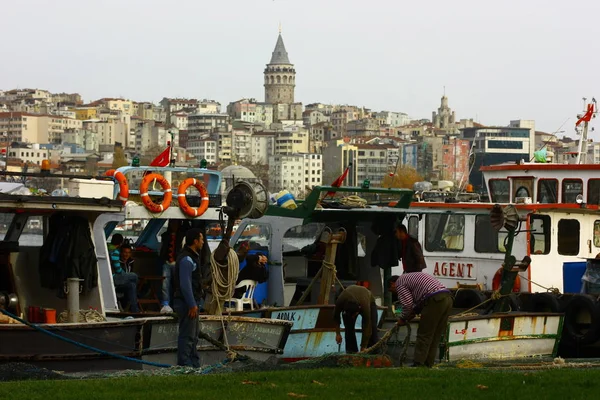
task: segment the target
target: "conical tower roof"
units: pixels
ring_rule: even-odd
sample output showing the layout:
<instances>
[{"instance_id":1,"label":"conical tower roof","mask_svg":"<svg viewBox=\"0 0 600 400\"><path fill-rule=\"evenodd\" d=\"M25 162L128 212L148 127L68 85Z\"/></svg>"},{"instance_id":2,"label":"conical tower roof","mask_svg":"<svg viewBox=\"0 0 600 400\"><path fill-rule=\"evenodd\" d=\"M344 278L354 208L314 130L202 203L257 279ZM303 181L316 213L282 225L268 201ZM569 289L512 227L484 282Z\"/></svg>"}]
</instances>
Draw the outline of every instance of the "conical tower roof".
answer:
<instances>
[{"instance_id":1,"label":"conical tower roof","mask_svg":"<svg viewBox=\"0 0 600 400\"><path fill-rule=\"evenodd\" d=\"M274 51L273 51L271 60L269 64L291 64L288 57L288 54L285 48L281 34L279 34L277 42Z\"/></svg>"}]
</instances>

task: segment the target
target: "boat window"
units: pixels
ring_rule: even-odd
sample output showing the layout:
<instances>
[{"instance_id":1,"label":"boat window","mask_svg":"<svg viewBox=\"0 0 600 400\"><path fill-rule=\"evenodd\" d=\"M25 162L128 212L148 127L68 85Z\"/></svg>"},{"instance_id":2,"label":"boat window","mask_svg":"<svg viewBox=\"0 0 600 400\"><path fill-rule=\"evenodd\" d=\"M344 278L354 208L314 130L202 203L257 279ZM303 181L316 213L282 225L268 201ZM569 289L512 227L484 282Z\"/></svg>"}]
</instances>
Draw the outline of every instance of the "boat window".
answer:
<instances>
[{"instance_id":1,"label":"boat window","mask_svg":"<svg viewBox=\"0 0 600 400\"><path fill-rule=\"evenodd\" d=\"M554 179L538 179L538 187L537 202L543 204L558 203L558 180Z\"/></svg>"},{"instance_id":2,"label":"boat window","mask_svg":"<svg viewBox=\"0 0 600 400\"><path fill-rule=\"evenodd\" d=\"M414 238L418 239L419 220L417 216L410 216L408 220L408 234Z\"/></svg>"},{"instance_id":3,"label":"boat window","mask_svg":"<svg viewBox=\"0 0 600 400\"><path fill-rule=\"evenodd\" d=\"M600 220L596 220L594 223L594 246L596 247L600 247Z\"/></svg>"},{"instance_id":4,"label":"boat window","mask_svg":"<svg viewBox=\"0 0 600 400\"><path fill-rule=\"evenodd\" d=\"M550 216L544 215L530 215L530 254L548 254L550 251L550 243L551 221Z\"/></svg>"},{"instance_id":5,"label":"boat window","mask_svg":"<svg viewBox=\"0 0 600 400\"><path fill-rule=\"evenodd\" d=\"M453 215L443 214L439 215L433 214L429 214L426 218L426 232L425 230L426 241L425 246L427 251L433 252L436 251L462 251L464 248L464 226L465 219L464 215Z\"/></svg>"},{"instance_id":6,"label":"boat window","mask_svg":"<svg viewBox=\"0 0 600 400\"><path fill-rule=\"evenodd\" d=\"M310 224L296 226L291 228L285 232L282 242L283 246L283 253L287 252L298 251L307 246L315 243L318 237L321 233L325 225L322 223L308 223Z\"/></svg>"},{"instance_id":7,"label":"boat window","mask_svg":"<svg viewBox=\"0 0 600 400\"><path fill-rule=\"evenodd\" d=\"M14 217L14 213L1 213L0 216L0 239L2 239L3 240Z\"/></svg>"},{"instance_id":8,"label":"boat window","mask_svg":"<svg viewBox=\"0 0 600 400\"><path fill-rule=\"evenodd\" d=\"M479 253L504 253L505 249L504 242L507 235L507 231L498 231L492 227L489 215L477 215L475 222L475 251Z\"/></svg>"},{"instance_id":9,"label":"boat window","mask_svg":"<svg viewBox=\"0 0 600 400\"><path fill-rule=\"evenodd\" d=\"M572 219L561 219L558 224L558 253L562 255L576 255L579 253L580 231L580 224L578 220Z\"/></svg>"},{"instance_id":10,"label":"boat window","mask_svg":"<svg viewBox=\"0 0 600 400\"><path fill-rule=\"evenodd\" d=\"M562 183L562 203L576 203L576 198L578 194L583 194L583 184L581 179L564 179Z\"/></svg>"},{"instance_id":11,"label":"boat window","mask_svg":"<svg viewBox=\"0 0 600 400\"><path fill-rule=\"evenodd\" d=\"M491 194L492 202L497 203L509 203L510 201L509 183L508 179L490 179L489 183Z\"/></svg>"},{"instance_id":12,"label":"boat window","mask_svg":"<svg viewBox=\"0 0 600 400\"><path fill-rule=\"evenodd\" d=\"M596 205L600 205L600 179L589 179L588 184L587 203L590 204Z\"/></svg>"},{"instance_id":13,"label":"boat window","mask_svg":"<svg viewBox=\"0 0 600 400\"><path fill-rule=\"evenodd\" d=\"M529 190L525 187L522 186L517 189L515 197L517 198L520 197L530 197L530 195Z\"/></svg>"},{"instance_id":14,"label":"boat window","mask_svg":"<svg viewBox=\"0 0 600 400\"><path fill-rule=\"evenodd\" d=\"M268 249L270 237L271 237L271 229L270 225L262 223L250 223L245 226L244 230L239 237L236 244L246 241L248 241L250 250L263 250Z\"/></svg>"}]
</instances>

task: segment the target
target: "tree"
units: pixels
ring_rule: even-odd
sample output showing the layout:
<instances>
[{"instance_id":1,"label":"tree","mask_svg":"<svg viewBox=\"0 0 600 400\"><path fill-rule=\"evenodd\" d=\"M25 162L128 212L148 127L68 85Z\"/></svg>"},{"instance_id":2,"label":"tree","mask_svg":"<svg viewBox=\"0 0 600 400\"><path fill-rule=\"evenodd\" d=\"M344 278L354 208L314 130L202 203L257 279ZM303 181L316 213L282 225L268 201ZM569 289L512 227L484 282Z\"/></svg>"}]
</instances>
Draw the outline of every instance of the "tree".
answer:
<instances>
[{"instance_id":1,"label":"tree","mask_svg":"<svg viewBox=\"0 0 600 400\"><path fill-rule=\"evenodd\" d=\"M120 167L127 166L128 164L124 151L122 146L115 146L113 155L113 159L112 168L116 169Z\"/></svg>"},{"instance_id":2,"label":"tree","mask_svg":"<svg viewBox=\"0 0 600 400\"><path fill-rule=\"evenodd\" d=\"M405 166L399 166L396 170L395 174L389 174L384 178L382 183L382 187L389 188L407 188L412 189L415 182L423 181L423 177L413 168Z\"/></svg>"}]
</instances>

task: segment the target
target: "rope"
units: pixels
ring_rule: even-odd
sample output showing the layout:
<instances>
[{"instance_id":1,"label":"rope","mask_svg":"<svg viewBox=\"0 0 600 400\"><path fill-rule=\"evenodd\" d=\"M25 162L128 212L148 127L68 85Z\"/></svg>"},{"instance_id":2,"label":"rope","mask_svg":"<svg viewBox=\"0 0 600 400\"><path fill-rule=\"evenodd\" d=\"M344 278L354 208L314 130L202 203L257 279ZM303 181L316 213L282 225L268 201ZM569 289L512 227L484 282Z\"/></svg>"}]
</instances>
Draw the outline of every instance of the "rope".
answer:
<instances>
[{"instance_id":1,"label":"rope","mask_svg":"<svg viewBox=\"0 0 600 400\"><path fill-rule=\"evenodd\" d=\"M102 314L95 310L79 310L78 314L78 318L77 322L81 323L102 322L108 321ZM64 323L68 322L68 311L63 311L58 315L57 320L58 323Z\"/></svg>"},{"instance_id":2,"label":"rope","mask_svg":"<svg viewBox=\"0 0 600 400\"><path fill-rule=\"evenodd\" d=\"M74 345L97 353L116 358L152 366L163 368L169 368L172 366L168 364L157 363L133 358L113 353L90 346L56 334L37 325L29 322L3 309L0 309L0 313L4 314L35 330Z\"/></svg>"},{"instance_id":3,"label":"rope","mask_svg":"<svg viewBox=\"0 0 600 400\"><path fill-rule=\"evenodd\" d=\"M390 337L398 331L400 327L400 325L395 324L392 328L388 330L378 342L372 346L360 352L362 354L370 354L374 352L386 344ZM411 331L411 327L409 323L406 324L407 331L407 335L404 340L402 347L402 352L400 356L400 365L402 366L403 362L406 360L408 348L410 343Z\"/></svg>"},{"instance_id":4,"label":"rope","mask_svg":"<svg viewBox=\"0 0 600 400\"><path fill-rule=\"evenodd\" d=\"M367 200L356 195L352 195L344 197L340 201L340 203L346 206L361 208L365 208L367 206L368 202Z\"/></svg>"},{"instance_id":5,"label":"rope","mask_svg":"<svg viewBox=\"0 0 600 400\"><path fill-rule=\"evenodd\" d=\"M231 299L233 296L239 272L239 260L235 251L230 248L227 257L227 263L224 265L219 264L214 257L214 252L211 253L210 261L211 267L212 281L211 285L213 306L215 307L216 315L222 315L222 306L225 301Z\"/></svg>"},{"instance_id":6,"label":"rope","mask_svg":"<svg viewBox=\"0 0 600 400\"><path fill-rule=\"evenodd\" d=\"M560 295L561 293L559 289L554 287L549 287L549 288L539 284L525 277L520 275L520 277L538 286L555 295Z\"/></svg>"}]
</instances>

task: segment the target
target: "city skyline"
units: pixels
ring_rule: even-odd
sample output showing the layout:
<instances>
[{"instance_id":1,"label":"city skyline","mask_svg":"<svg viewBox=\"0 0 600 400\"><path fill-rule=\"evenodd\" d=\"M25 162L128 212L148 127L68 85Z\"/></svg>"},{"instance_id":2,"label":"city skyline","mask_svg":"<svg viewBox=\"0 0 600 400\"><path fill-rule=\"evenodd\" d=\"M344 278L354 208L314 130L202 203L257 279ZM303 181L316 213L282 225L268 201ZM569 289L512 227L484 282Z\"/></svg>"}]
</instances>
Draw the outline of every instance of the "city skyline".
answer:
<instances>
[{"instance_id":1,"label":"city skyline","mask_svg":"<svg viewBox=\"0 0 600 400\"><path fill-rule=\"evenodd\" d=\"M3 6L6 21L0 28L3 37L13 37L10 32L21 32L18 37L3 44L11 62L0 64L0 89L36 87L56 92L79 92L87 102L104 97L123 97L138 101L158 101L163 97L210 98L224 105L245 97L263 98L262 73L275 45L280 21L289 58L297 70L296 101L351 104L372 109L407 112L412 118L430 118L445 89L458 118L474 118L485 125L507 125L511 119L534 119L537 129L548 132L564 130L566 135L574 137L575 114L582 111L582 97L592 98L600 85L593 71L599 56L589 51L600 29L592 24L595 10L600 11L600 6L592 2L576 9L567 5L533 1L523 4L511 1L490 5L467 1L432 6L376 1L367 8L360 2L304 2L300 9L295 2L278 0L204 5L183 1L169 3L169 8L156 1L104 2L101 7L64 0L47 5L34 0L26 5L15 3ZM31 29L18 29L25 16ZM43 35L50 28L51 36ZM399 13L407 18L395 18Z\"/></svg>"}]
</instances>

